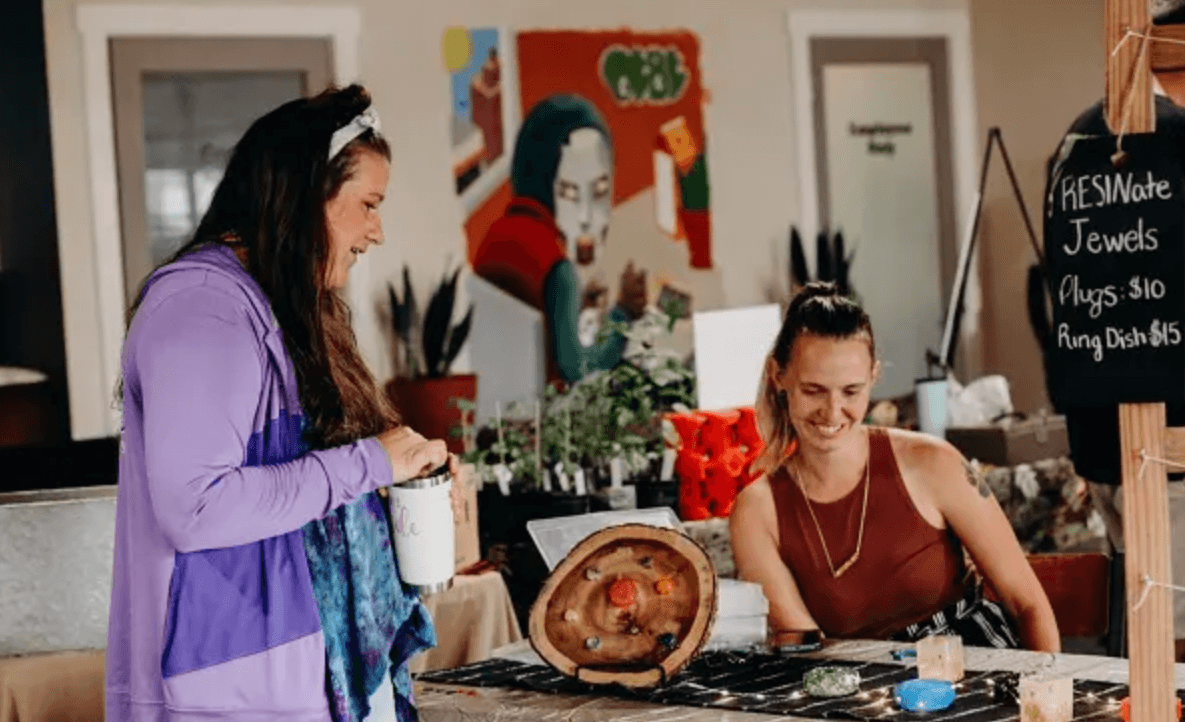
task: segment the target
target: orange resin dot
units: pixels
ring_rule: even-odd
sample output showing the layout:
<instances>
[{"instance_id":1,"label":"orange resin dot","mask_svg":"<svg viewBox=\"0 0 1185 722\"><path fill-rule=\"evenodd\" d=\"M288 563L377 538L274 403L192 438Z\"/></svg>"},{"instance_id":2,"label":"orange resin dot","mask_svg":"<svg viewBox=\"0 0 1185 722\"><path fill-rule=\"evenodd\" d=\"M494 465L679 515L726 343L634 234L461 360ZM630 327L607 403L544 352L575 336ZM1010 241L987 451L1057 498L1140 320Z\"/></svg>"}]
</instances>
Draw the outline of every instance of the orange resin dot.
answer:
<instances>
[{"instance_id":1,"label":"orange resin dot","mask_svg":"<svg viewBox=\"0 0 1185 722\"><path fill-rule=\"evenodd\" d=\"M634 604L636 596L636 587L632 580L622 578L613 582L608 591L609 600L615 606L619 608L628 608Z\"/></svg>"},{"instance_id":2,"label":"orange resin dot","mask_svg":"<svg viewBox=\"0 0 1185 722\"><path fill-rule=\"evenodd\" d=\"M674 589L674 582L670 579L665 577L658 580L655 584L656 591L661 595L669 595Z\"/></svg>"}]
</instances>

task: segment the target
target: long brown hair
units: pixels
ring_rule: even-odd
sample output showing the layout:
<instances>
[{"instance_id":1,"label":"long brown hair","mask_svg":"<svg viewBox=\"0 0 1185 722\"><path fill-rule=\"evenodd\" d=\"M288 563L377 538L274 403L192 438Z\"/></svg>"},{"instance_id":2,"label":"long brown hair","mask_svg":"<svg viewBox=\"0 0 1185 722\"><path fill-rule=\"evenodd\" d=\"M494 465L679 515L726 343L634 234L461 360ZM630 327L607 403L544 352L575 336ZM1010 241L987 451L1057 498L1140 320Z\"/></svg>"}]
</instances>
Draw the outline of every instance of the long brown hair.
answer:
<instances>
[{"instance_id":1,"label":"long brown hair","mask_svg":"<svg viewBox=\"0 0 1185 722\"><path fill-rule=\"evenodd\" d=\"M863 338L867 341L872 359L876 358L874 337L869 317L856 301L840 292L836 283L815 281L803 286L792 299L773 347L767 357L756 402L756 418L764 444L763 452L755 462L755 467L767 475L776 471L793 452L797 442L789 413L789 402L786 391L778 389L770 370L771 365L780 371L785 369L791 358L794 343L800 336L808 334L833 339Z\"/></svg>"},{"instance_id":2,"label":"long brown hair","mask_svg":"<svg viewBox=\"0 0 1185 722\"><path fill-rule=\"evenodd\" d=\"M226 243L245 251L247 270L267 296L295 368L302 410L309 422L307 441L313 449L335 446L378 433L399 423L399 415L378 386L360 354L350 321L350 309L338 293L325 288L326 268L329 262L328 229L324 207L353 175L363 153L374 153L390 161L389 143L375 129L368 129L328 159L331 135L372 105L368 92L358 84L341 89L331 88L314 97L292 100L256 120L236 145L207 210L189 242L167 260L166 264L214 243ZM129 324L143 297L143 286L128 316Z\"/></svg>"}]
</instances>

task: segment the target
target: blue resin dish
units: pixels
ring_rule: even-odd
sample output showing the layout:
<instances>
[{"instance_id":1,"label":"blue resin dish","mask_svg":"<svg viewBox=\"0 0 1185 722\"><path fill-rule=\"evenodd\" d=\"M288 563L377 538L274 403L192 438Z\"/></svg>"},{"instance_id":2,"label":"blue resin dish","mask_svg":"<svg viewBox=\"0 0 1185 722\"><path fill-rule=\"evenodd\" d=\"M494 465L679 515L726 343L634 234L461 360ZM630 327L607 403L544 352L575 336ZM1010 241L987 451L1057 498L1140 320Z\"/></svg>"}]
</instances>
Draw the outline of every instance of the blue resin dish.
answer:
<instances>
[{"instance_id":1,"label":"blue resin dish","mask_svg":"<svg viewBox=\"0 0 1185 722\"><path fill-rule=\"evenodd\" d=\"M894 697L897 704L901 709L909 711L932 711L943 710L952 704L955 698L955 692L953 684L944 680L921 679L912 679L897 684L895 688Z\"/></svg>"}]
</instances>

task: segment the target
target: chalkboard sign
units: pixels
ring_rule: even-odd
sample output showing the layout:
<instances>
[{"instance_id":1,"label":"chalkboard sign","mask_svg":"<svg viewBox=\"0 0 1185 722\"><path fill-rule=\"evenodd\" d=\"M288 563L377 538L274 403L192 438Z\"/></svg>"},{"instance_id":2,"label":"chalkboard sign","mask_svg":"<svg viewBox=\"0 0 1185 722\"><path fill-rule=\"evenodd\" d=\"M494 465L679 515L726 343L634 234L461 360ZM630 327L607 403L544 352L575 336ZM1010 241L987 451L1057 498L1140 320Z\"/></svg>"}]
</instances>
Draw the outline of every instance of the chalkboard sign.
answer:
<instances>
[{"instance_id":1,"label":"chalkboard sign","mask_svg":"<svg viewBox=\"0 0 1185 722\"><path fill-rule=\"evenodd\" d=\"M1185 399L1185 187L1180 149L1163 136L1143 134L1124 137L1123 148L1129 156L1117 168L1111 160L1117 146L1114 136L1076 140L1067 159L1055 170L1046 204L1045 243L1053 325L1048 358L1050 393L1055 403L1082 406L1145 402L1179 402Z\"/></svg>"}]
</instances>

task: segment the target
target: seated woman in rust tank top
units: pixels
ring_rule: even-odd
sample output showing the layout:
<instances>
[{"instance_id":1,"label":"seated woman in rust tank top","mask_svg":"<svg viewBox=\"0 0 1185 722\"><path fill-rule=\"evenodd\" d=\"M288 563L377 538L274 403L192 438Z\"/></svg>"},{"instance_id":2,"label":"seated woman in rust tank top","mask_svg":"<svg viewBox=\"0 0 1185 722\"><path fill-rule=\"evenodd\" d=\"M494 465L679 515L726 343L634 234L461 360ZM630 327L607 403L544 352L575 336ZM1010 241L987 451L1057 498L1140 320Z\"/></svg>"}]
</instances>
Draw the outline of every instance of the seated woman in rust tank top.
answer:
<instances>
[{"instance_id":1,"label":"seated woman in rust tank top","mask_svg":"<svg viewBox=\"0 0 1185 722\"><path fill-rule=\"evenodd\" d=\"M1060 639L1051 606L996 499L958 451L942 439L909 431L868 427L863 422L878 369L871 323L862 309L830 284L812 283L795 296L769 358L757 411L767 449L759 463L766 474L740 492L729 522L739 576L761 584L770 603L770 626L775 632L817 629L829 637L908 640L935 631L962 633L952 622L963 618L975 633L965 643L1060 651ZM1000 599L1007 614L979 596L964 562L964 548Z\"/></svg>"}]
</instances>

